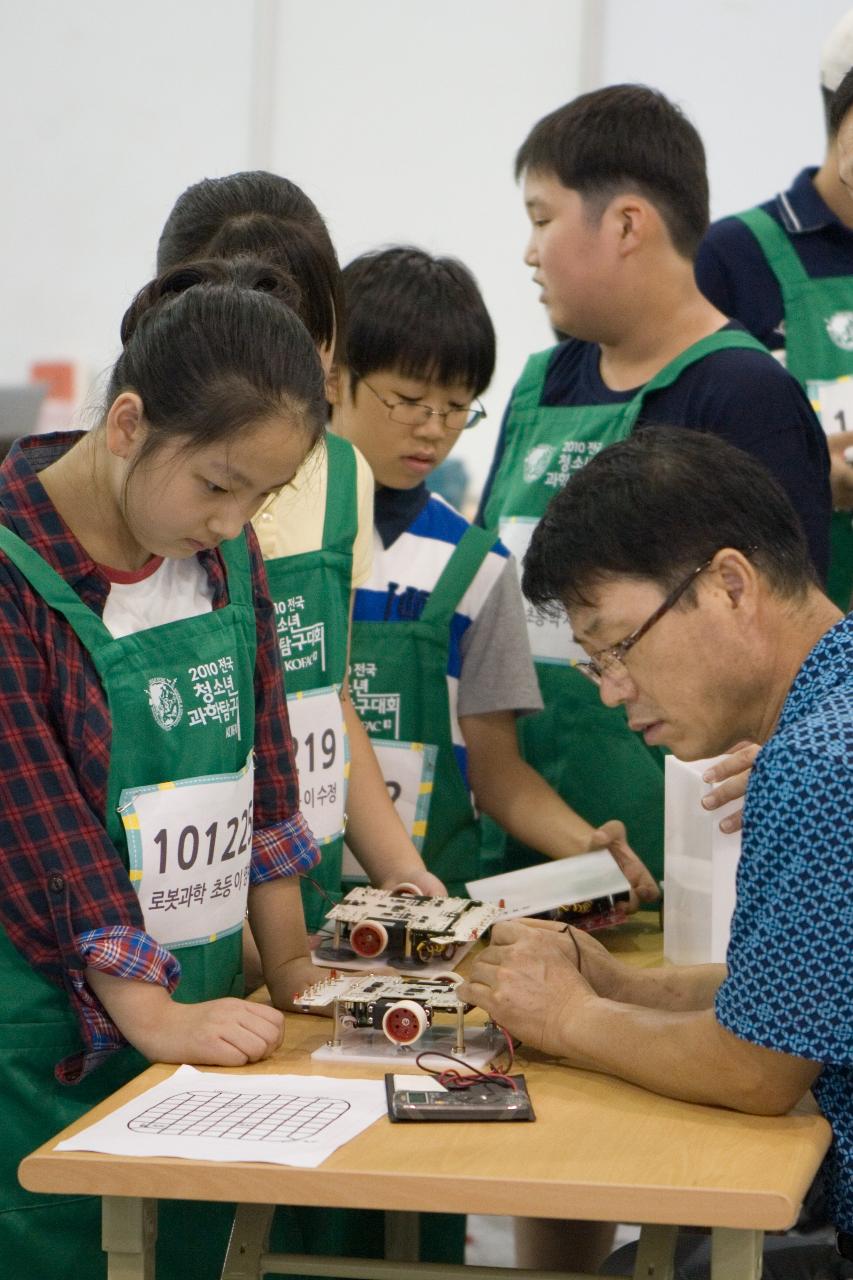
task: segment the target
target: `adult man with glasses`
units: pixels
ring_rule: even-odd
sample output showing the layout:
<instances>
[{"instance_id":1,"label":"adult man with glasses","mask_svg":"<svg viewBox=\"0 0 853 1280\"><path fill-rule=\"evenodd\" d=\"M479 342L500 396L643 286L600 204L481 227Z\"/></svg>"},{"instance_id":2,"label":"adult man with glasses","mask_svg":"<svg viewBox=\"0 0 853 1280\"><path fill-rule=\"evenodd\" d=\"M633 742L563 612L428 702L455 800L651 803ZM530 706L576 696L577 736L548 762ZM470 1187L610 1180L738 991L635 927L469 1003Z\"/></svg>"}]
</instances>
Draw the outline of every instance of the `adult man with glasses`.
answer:
<instances>
[{"instance_id":1,"label":"adult man with glasses","mask_svg":"<svg viewBox=\"0 0 853 1280\"><path fill-rule=\"evenodd\" d=\"M619 1076L665 1095L762 1114L785 1113L810 1086L835 1132L827 1176L830 1210L846 1257L853 1257L853 985L848 968L853 940L850 863L853 842L853 617L844 617L817 585L801 527L783 492L756 461L712 435L652 427L596 456L553 501L531 540L522 587L535 605L565 608L604 704L624 707L632 730L688 760L714 755L738 737L762 744L747 788L737 902L726 965L638 971L625 968L590 937L543 922L501 923L459 993L527 1043L576 1065ZM821 1275L853 1275L841 1258Z\"/></svg>"}]
</instances>

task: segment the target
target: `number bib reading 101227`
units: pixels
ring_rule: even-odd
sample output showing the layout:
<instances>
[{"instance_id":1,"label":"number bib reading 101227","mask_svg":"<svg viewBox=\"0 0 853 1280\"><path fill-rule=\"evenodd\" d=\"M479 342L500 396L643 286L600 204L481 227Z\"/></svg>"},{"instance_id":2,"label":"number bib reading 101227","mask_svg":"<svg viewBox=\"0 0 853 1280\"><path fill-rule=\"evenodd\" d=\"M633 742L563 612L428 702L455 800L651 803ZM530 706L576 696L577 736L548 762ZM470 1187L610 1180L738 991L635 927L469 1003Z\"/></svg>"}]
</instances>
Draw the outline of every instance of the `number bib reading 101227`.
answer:
<instances>
[{"instance_id":1,"label":"number bib reading 101227","mask_svg":"<svg viewBox=\"0 0 853 1280\"><path fill-rule=\"evenodd\" d=\"M127 839L131 880L139 896L147 931L163 945L175 950L239 930L245 914L251 864L254 772L251 753L243 769L236 773L178 780L148 787L123 789L118 803Z\"/></svg>"}]
</instances>

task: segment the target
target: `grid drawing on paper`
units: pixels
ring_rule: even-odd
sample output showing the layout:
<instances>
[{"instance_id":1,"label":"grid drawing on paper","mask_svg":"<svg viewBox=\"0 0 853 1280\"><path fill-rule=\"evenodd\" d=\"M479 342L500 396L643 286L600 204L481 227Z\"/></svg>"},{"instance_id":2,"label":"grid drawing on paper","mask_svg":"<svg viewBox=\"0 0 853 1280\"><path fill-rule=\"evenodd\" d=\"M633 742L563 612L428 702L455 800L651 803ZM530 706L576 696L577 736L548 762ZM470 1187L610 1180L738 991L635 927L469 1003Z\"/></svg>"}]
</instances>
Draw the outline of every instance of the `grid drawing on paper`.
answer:
<instances>
[{"instance_id":1,"label":"grid drawing on paper","mask_svg":"<svg viewBox=\"0 0 853 1280\"><path fill-rule=\"evenodd\" d=\"M221 1091L188 1091L171 1095L127 1122L130 1130L143 1133L251 1141L287 1142L314 1138L349 1110L350 1104L344 1099L276 1094L233 1093Z\"/></svg>"}]
</instances>

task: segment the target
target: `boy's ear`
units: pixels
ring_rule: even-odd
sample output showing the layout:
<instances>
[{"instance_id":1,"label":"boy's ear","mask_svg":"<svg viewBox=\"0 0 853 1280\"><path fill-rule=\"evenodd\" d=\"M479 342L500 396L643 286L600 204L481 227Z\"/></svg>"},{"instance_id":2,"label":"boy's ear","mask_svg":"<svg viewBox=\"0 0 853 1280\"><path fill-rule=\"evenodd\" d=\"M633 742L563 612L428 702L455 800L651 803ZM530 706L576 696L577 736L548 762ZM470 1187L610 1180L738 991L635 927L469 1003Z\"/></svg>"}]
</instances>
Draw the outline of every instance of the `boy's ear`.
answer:
<instances>
[{"instance_id":1,"label":"boy's ear","mask_svg":"<svg viewBox=\"0 0 853 1280\"><path fill-rule=\"evenodd\" d=\"M341 368L338 364L333 364L330 369L326 372L325 379L325 393L327 401L333 405L339 405L341 402L341 379L343 375Z\"/></svg>"}]
</instances>

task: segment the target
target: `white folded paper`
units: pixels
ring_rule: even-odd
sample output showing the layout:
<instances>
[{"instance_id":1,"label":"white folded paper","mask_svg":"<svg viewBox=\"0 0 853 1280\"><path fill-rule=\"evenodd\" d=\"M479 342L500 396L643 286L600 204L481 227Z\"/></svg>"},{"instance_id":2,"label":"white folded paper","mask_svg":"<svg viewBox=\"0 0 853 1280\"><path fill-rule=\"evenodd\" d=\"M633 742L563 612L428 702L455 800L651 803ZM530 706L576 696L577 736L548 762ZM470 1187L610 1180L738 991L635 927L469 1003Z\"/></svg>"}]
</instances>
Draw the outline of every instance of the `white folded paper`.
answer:
<instances>
[{"instance_id":1,"label":"white folded paper","mask_svg":"<svg viewBox=\"0 0 853 1280\"><path fill-rule=\"evenodd\" d=\"M532 915L555 908L628 891L630 885L610 853L604 850L537 864L515 871L468 882L465 887L474 900L489 902L504 902L506 918Z\"/></svg>"},{"instance_id":2,"label":"white folded paper","mask_svg":"<svg viewBox=\"0 0 853 1280\"><path fill-rule=\"evenodd\" d=\"M700 801L712 788L701 776L718 758L686 762L669 755L666 760L666 801L664 879L664 954L667 959L676 964L721 963L725 961L735 897L736 874L741 848L740 832L728 834L719 831L719 820L740 807L742 801L734 801L717 810L705 811Z\"/></svg>"}]
</instances>

